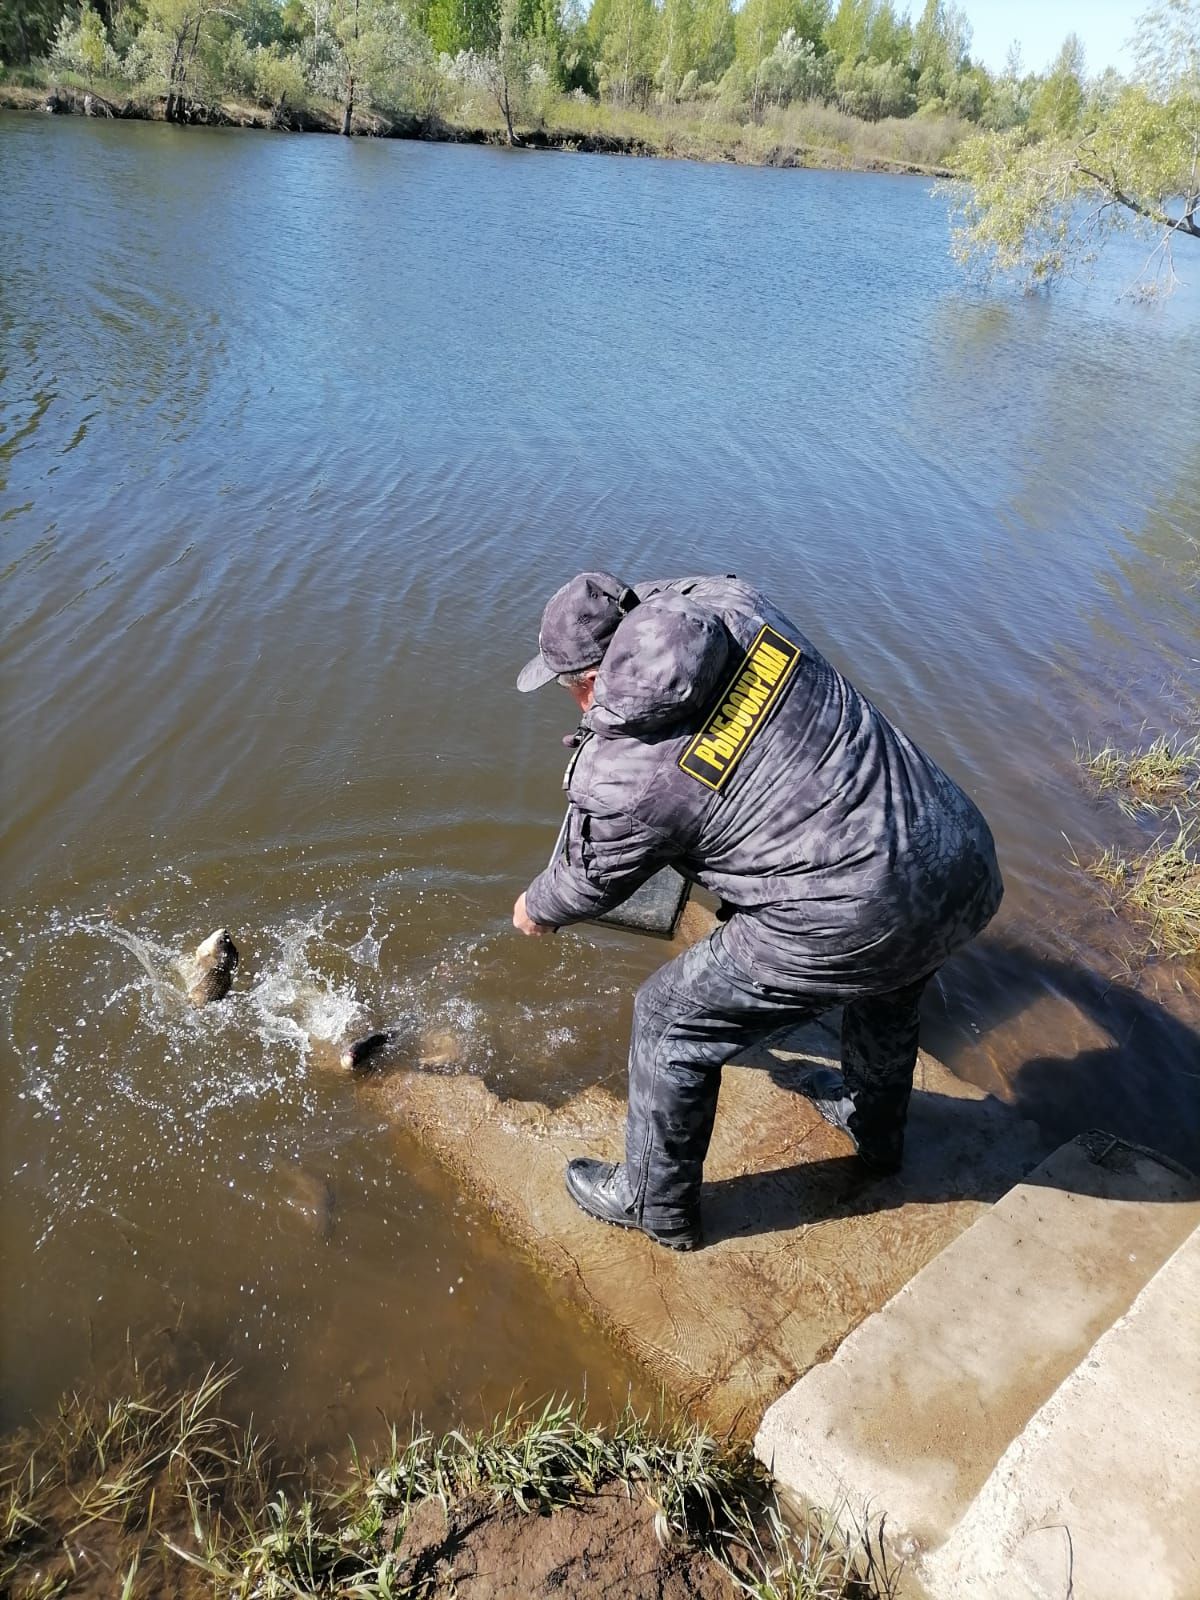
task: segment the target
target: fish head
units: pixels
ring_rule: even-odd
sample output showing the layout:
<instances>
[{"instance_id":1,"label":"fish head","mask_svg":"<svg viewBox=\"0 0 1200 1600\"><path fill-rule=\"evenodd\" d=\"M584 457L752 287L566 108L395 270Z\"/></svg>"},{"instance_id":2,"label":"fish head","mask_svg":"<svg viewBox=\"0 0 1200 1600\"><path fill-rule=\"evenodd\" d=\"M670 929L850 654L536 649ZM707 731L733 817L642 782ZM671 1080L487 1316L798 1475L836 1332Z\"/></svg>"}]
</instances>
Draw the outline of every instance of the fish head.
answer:
<instances>
[{"instance_id":1,"label":"fish head","mask_svg":"<svg viewBox=\"0 0 1200 1600\"><path fill-rule=\"evenodd\" d=\"M206 966L223 968L230 971L238 965L239 953L231 935L227 929L221 928L216 930L198 946L195 952L196 960Z\"/></svg>"}]
</instances>

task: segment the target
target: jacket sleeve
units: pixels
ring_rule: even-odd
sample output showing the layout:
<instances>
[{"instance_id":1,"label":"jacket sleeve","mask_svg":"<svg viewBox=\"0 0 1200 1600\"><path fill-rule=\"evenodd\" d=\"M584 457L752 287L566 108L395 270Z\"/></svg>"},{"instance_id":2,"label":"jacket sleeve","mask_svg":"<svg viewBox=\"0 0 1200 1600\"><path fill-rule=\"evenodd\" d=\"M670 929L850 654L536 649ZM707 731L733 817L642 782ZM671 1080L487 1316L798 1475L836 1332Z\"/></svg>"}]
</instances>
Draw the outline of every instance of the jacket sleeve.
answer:
<instances>
[{"instance_id":1,"label":"jacket sleeve","mask_svg":"<svg viewBox=\"0 0 1200 1600\"><path fill-rule=\"evenodd\" d=\"M623 902L676 852L669 839L625 813L591 812L572 802L563 846L550 866L535 878L526 891L526 906L531 919L545 926L556 927L600 916Z\"/></svg>"}]
</instances>

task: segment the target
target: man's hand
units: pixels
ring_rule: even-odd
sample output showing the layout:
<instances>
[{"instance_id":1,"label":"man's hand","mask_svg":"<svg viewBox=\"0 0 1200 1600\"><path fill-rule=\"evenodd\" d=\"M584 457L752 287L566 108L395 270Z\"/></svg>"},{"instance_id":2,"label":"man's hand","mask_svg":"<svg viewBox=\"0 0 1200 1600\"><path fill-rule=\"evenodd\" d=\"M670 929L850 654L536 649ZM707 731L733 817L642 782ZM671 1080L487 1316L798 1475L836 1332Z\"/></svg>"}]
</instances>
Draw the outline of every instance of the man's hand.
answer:
<instances>
[{"instance_id":1,"label":"man's hand","mask_svg":"<svg viewBox=\"0 0 1200 1600\"><path fill-rule=\"evenodd\" d=\"M514 904L513 913L513 925L520 932L526 935L535 937L553 933L557 931L552 927L540 924L534 921L529 915L526 908L526 896L524 891Z\"/></svg>"}]
</instances>

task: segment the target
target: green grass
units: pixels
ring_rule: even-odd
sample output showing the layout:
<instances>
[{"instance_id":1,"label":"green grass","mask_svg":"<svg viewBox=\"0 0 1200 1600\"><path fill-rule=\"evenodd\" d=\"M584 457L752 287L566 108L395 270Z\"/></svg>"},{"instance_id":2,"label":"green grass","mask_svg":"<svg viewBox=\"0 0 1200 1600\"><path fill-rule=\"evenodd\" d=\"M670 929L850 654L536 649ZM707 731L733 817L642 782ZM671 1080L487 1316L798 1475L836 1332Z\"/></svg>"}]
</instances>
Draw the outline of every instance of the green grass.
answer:
<instances>
[{"instance_id":1,"label":"green grass","mask_svg":"<svg viewBox=\"0 0 1200 1600\"><path fill-rule=\"evenodd\" d=\"M221 1419L214 1410L231 1376L210 1371L196 1386L174 1393L153 1387L135 1367L130 1392L111 1401L73 1393L63 1399L54 1418L35 1431L8 1439L0 1449L0 1593L22 1600L37 1600L68 1593L84 1575L85 1551L96 1550L114 1575L114 1592L129 1600L138 1590L139 1573L152 1594L152 1575L161 1571L169 1538L193 1536L198 1548L217 1549L225 1530L264 1498L268 1482L265 1452L252 1434Z\"/></svg>"},{"instance_id":2,"label":"green grass","mask_svg":"<svg viewBox=\"0 0 1200 1600\"><path fill-rule=\"evenodd\" d=\"M380 1461L356 1463L347 1481L316 1486L284 1473L263 1441L217 1414L231 1374L210 1372L198 1385L170 1393L135 1371L127 1395L108 1401L71 1394L50 1422L0 1445L0 1592L17 1600L44 1600L95 1587L98 1572L121 1600L170 1592L223 1595L233 1600L279 1600L300 1595L325 1600L412 1600L430 1592L431 1579L407 1569L399 1545L415 1508L432 1499L447 1505L474 1494L525 1513L549 1513L615 1484L647 1503L659 1543L700 1549L720 1563L741 1591L760 1600L865 1600L893 1594L895 1577L870 1531L846 1530L834 1515L792 1529L784 1519L764 1475L745 1450L728 1448L692 1425L654 1427L629 1412L607 1429L589 1424L578 1406L563 1401L515 1411L479 1432L394 1432Z\"/></svg>"},{"instance_id":3,"label":"green grass","mask_svg":"<svg viewBox=\"0 0 1200 1600\"><path fill-rule=\"evenodd\" d=\"M1107 745L1095 753L1089 749L1076 752L1080 765L1099 791L1112 794L1128 815L1143 811L1165 811L1177 805L1200 801L1200 736L1191 739L1173 738L1165 735L1159 737L1146 749L1129 754Z\"/></svg>"},{"instance_id":4,"label":"green grass","mask_svg":"<svg viewBox=\"0 0 1200 1600\"><path fill-rule=\"evenodd\" d=\"M1115 911L1126 913L1142 929L1147 949L1155 955L1192 962L1200 962L1200 820L1176 815L1176 831L1163 833L1144 851L1128 854L1111 847L1084 869L1109 892Z\"/></svg>"}]
</instances>

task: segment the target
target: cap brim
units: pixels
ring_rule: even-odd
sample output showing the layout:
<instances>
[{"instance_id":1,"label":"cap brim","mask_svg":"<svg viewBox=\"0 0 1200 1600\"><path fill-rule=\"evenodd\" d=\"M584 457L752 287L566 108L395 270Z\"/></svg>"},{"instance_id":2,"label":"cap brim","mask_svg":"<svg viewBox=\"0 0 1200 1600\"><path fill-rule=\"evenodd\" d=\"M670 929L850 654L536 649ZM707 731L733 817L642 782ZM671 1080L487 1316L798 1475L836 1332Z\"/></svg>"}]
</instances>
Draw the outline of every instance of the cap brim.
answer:
<instances>
[{"instance_id":1,"label":"cap brim","mask_svg":"<svg viewBox=\"0 0 1200 1600\"><path fill-rule=\"evenodd\" d=\"M531 692L553 681L557 676L554 670L548 666L539 652L521 671L517 680L517 689L522 692Z\"/></svg>"}]
</instances>

